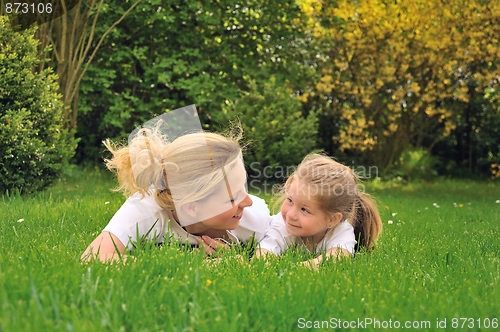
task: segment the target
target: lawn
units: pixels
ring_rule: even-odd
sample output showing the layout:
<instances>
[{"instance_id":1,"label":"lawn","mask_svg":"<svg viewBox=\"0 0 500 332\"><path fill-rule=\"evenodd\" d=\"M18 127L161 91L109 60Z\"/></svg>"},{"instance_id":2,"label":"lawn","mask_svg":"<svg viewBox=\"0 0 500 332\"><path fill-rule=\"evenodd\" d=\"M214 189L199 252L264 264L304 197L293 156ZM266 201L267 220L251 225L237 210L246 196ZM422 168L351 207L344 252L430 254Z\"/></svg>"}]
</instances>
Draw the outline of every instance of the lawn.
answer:
<instances>
[{"instance_id":1,"label":"lawn","mask_svg":"<svg viewBox=\"0 0 500 332\"><path fill-rule=\"evenodd\" d=\"M500 244L498 237L500 226L500 182L479 182L446 180L430 183L368 182L365 187L379 202L384 228L377 251L357 255L354 259L326 263L316 272L295 264L304 255L293 251L265 265L262 261L248 262L249 251L241 249L222 254L219 263L204 259L199 253L174 244L158 247L146 245L132 253L137 259L115 264L81 263L79 257L88 244L102 229L124 200L122 194L109 191L115 185L110 175L97 169L74 170L46 192L28 197L11 194L0 197L0 331L274 331L315 330L341 328L345 330L382 330L411 327L421 330L497 330L500 316ZM245 257L243 262L234 258L237 251Z\"/></svg>"}]
</instances>

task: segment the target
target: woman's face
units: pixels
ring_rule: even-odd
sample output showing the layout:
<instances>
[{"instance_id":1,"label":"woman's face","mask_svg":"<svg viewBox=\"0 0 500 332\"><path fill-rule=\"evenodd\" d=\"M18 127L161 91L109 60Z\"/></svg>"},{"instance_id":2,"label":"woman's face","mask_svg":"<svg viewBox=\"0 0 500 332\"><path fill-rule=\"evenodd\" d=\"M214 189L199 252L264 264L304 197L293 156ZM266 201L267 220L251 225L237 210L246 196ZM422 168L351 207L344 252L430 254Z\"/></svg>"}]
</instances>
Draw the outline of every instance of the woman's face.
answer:
<instances>
[{"instance_id":1,"label":"woman's face","mask_svg":"<svg viewBox=\"0 0 500 332\"><path fill-rule=\"evenodd\" d=\"M223 181L215 192L206 199L202 201L196 202L196 208L200 216L205 216L205 218L200 218L202 224L209 228L224 230L231 230L238 227L245 208L252 205L253 203L246 190L246 172L242 161L238 160L233 167L229 169L226 175L227 182Z\"/></svg>"}]
</instances>

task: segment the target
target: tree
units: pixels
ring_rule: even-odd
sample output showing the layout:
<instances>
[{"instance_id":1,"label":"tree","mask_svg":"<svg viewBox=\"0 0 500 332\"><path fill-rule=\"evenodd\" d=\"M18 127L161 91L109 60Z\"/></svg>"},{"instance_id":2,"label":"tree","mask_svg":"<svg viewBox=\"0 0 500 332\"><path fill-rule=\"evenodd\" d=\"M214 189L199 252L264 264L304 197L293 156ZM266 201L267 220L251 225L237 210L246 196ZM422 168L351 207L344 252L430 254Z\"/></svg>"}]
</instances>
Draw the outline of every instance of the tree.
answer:
<instances>
[{"instance_id":1,"label":"tree","mask_svg":"<svg viewBox=\"0 0 500 332\"><path fill-rule=\"evenodd\" d=\"M241 91L239 96L234 103L228 102L223 108L223 113L230 119L236 119L242 123L244 136L248 144L245 154L245 163L248 167L249 177L259 181L266 180L273 182L283 183L289 175L288 168L298 165L305 156L317 149L317 143L318 121L316 112L309 112L308 116L303 115L300 101L298 101L291 88L277 84L276 78L272 77L266 82L249 81L249 91Z\"/></svg>"},{"instance_id":2,"label":"tree","mask_svg":"<svg viewBox=\"0 0 500 332\"><path fill-rule=\"evenodd\" d=\"M321 77L317 84L304 91L301 97L304 101L319 100L323 108L334 116L339 127L338 136L332 138L340 149L364 155L365 161L387 170L395 164L405 149L411 146L431 149L452 132L463 109L454 108L457 103L468 104L470 96L469 86L474 84L476 93L484 93L485 89L498 87L500 50L497 38L500 34L499 16L500 3L479 0L444 2L439 0L415 1L388 1L382 0L354 1L340 0L334 5L327 1L314 1L304 0L303 9L310 18L310 28L320 49L318 66Z\"/></svg>"},{"instance_id":3,"label":"tree","mask_svg":"<svg viewBox=\"0 0 500 332\"><path fill-rule=\"evenodd\" d=\"M41 42L40 49L41 54L49 45L51 60L48 65L56 69L65 107L64 117L68 128L76 129L78 113L78 101L81 81L94 57L106 37L142 0L122 1L126 9L121 12L115 20L111 22L101 34L96 36L95 31L105 0L82 0L77 2L61 0L58 4L66 9L66 3L71 4L72 10L61 9L66 14L53 19L43 21L38 30L37 35ZM45 63L41 63L42 69Z\"/></svg>"},{"instance_id":4,"label":"tree","mask_svg":"<svg viewBox=\"0 0 500 332\"><path fill-rule=\"evenodd\" d=\"M441 173L454 176L490 175L490 170L495 177L500 177L499 167L500 163L500 110L498 97L500 93L495 89L489 88L484 91L476 91L475 81L470 81L469 86L469 99L467 103L457 102L453 105L456 116L456 127L447 138L437 144L434 153L444 161L440 169Z\"/></svg>"},{"instance_id":5,"label":"tree","mask_svg":"<svg viewBox=\"0 0 500 332\"><path fill-rule=\"evenodd\" d=\"M196 104L202 121L208 129L214 130L227 123L227 119L221 110L226 101L233 103L239 96L241 91L248 91L248 81L243 77L248 76L258 81L267 80L274 75L278 85L300 76L294 69L294 62L300 49L299 29L301 12L294 0L279 0L271 3L261 0L252 0L244 3L232 0L208 1L151 0L140 4L134 14L129 16L112 32L101 46L82 83L78 135L83 138L79 148L81 160L88 160L88 155L99 159L102 148L101 141L106 138L125 138L133 128L161 112L189 104ZM121 0L102 6L107 20L114 21L123 9ZM101 26L95 26L98 33L110 23L103 21Z\"/></svg>"}]
</instances>

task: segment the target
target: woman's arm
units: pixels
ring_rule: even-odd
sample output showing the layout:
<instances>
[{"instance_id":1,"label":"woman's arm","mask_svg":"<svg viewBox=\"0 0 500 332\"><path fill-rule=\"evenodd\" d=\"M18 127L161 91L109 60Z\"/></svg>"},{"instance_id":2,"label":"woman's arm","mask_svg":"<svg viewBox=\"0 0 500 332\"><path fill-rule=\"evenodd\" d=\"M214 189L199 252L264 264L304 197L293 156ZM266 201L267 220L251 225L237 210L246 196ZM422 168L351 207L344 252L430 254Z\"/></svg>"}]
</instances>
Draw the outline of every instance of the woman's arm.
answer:
<instances>
[{"instance_id":1,"label":"woman's arm","mask_svg":"<svg viewBox=\"0 0 500 332\"><path fill-rule=\"evenodd\" d=\"M148 239L153 239L158 233L158 236L162 235L163 221L158 213L161 209L156 202L153 195L146 195L143 197L140 193L136 193L125 201L113 216L102 232L95 238L82 255L81 259L87 261L95 259L102 261L113 261L124 260L123 254L129 241L132 243L140 241L143 236L149 235Z\"/></svg>"},{"instance_id":2,"label":"woman's arm","mask_svg":"<svg viewBox=\"0 0 500 332\"><path fill-rule=\"evenodd\" d=\"M82 253L81 259L85 261L89 261L96 258L103 262L109 261L113 261L123 259L122 257L125 250L124 244L113 234L104 230L87 248L83 254Z\"/></svg>"}]
</instances>

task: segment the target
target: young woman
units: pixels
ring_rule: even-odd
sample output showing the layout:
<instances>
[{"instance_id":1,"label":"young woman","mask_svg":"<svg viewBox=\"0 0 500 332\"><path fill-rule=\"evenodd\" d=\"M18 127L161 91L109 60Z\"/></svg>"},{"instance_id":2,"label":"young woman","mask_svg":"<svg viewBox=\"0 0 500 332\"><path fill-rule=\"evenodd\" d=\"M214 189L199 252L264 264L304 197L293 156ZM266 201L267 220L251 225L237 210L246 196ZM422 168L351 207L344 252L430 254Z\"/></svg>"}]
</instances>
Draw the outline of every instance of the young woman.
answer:
<instances>
[{"instance_id":1,"label":"young woman","mask_svg":"<svg viewBox=\"0 0 500 332\"><path fill-rule=\"evenodd\" d=\"M128 198L112 218L101 234L95 238L82 255L84 260L97 258L102 261L117 259L127 248L131 250L134 242L146 238L161 243L176 237L183 243L197 244L209 255L221 247L228 247L227 243L247 242L253 236L258 242L263 238L270 225L270 212L265 202L261 199L248 194L246 190L246 173L244 167L241 148L238 143L238 138L228 137L213 133L201 132L188 134L179 137L169 144L156 129L141 129L129 142L128 146L115 146L106 140L105 145L114 157L106 161L107 167L116 172L121 189Z\"/></svg>"}]
</instances>

